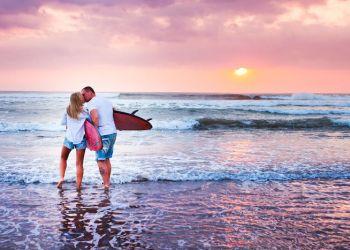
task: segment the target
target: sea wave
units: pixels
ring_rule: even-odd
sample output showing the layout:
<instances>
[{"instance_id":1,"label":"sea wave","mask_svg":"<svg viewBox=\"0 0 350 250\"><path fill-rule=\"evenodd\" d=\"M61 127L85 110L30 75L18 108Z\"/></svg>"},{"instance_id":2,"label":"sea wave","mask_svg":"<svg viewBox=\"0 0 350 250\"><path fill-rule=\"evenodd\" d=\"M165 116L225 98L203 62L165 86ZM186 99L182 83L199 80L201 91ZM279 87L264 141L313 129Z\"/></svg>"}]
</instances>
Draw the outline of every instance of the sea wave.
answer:
<instances>
[{"instance_id":1,"label":"sea wave","mask_svg":"<svg viewBox=\"0 0 350 250\"><path fill-rule=\"evenodd\" d=\"M330 120L335 124L339 126L350 127L350 119L340 118L334 118Z\"/></svg>"},{"instance_id":2,"label":"sea wave","mask_svg":"<svg viewBox=\"0 0 350 250\"><path fill-rule=\"evenodd\" d=\"M197 124L193 128L201 130L222 129L245 128L256 129L316 129L337 128L341 128L350 127L350 123L343 120L332 119L325 117L321 118L300 119L280 120L268 120L264 119L248 120L241 120L219 119L207 118L199 119Z\"/></svg>"},{"instance_id":3,"label":"sea wave","mask_svg":"<svg viewBox=\"0 0 350 250\"><path fill-rule=\"evenodd\" d=\"M243 108L245 107L241 107L234 110L239 111L241 111L259 113L265 113L281 115L294 115L298 116L313 115L350 115L350 111L347 109L334 109L330 108L326 109L315 109L309 108L311 109L299 108L291 108L267 107L269 108L263 107L251 107Z\"/></svg>"},{"instance_id":4,"label":"sea wave","mask_svg":"<svg viewBox=\"0 0 350 250\"><path fill-rule=\"evenodd\" d=\"M245 181L255 181L259 182L274 181L310 180L319 179L326 179L330 180L335 179L350 179L350 172L348 171L331 170L325 171L309 171L305 172L299 171L256 171L250 171L233 173L227 172L218 172L199 170L186 170L188 171L174 172L172 173L168 171L158 171L152 175L144 175L120 174L111 176L111 182L115 184L142 182L158 182L171 181L175 182L192 181L223 181L227 180L244 182ZM1 173L0 179L0 183L21 184L56 184L58 177L50 173L46 174L24 174L9 172L11 173ZM93 176L84 176L84 184L101 184L101 179L99 175ZM74 183L76 178L72 175L66 179L65 183Z\"/></svg>"},{"instance_id":5,"label":"sea wave","mask_svg":"<svg viewBox=\"0 0 350 250\"><path fill-rule=\"evenodd\" d=\"M297 129L342 129L350 127L350 119L340 119L334 118L323 117L319 118L293 119L275 120L277 119L265 119L243 120L239 120L220 118L203 118L191 120L177 120L169 122L154 122L154 128L160 130L187 130L191 129L198 130L231 129Z\"/></svg>"},{"instance_id":6,"label":"sea wave","mask_svg":"<svg viewBox=\"0 0 350 250\"><path fill-rule=\"evenodd\" d=\"M236 94L218 94L198 93L122 93L118 96L122 99L135 99L137 100L142 99L169 100L259 100L262 98L258 95Z\"/></svg>"},{"instance_id":7,"label":"sea wave","mask_svg":"<svg viewBox=\"0 0 350 250\"><path fill-rule=\"evenodd\" d=\"M189 119L187 120L183 119L181 120L174 120L164 121L166 120L160 121L154 121L152 124L154 129L161 130L190 130L197 127L199 125L199 121L198 121L195 119Z\"/></svg>"},{"instance_id":8,"label":"sea wave","mask_svg":"<svg viewBox=\"0 0 350 250\"><path fill-rule=\"evenodd\" d=\"M135 109L151 112L156 112L160 110L165 111L190 110L194 109L199 111L202 110L208 110L209 113L212 110L230 110L249 109L258 111L262 111L271 109L273 111L275 110L283 112L284 108L289 108L295 112L303 112L299 107L305 107L312 112L317 109L324 108L324 112L336 110L334 112L350 112L347 110L342 110L342 108L350 108L350 100L307 100L262 100L258 101L252 100L239 100L241 101L233 100L178 100L174 101L168 100L113 100L112 103L118 109L122 109L131 111Z\"/></svg>"},{"instance_id":9,"label":"sea wave","mask_svg":"<svg viewBox=\"0 0 350 250\"><path fill-rule=\"evenodd\" d=\"M326 117L314 118L288 119L241 119L213 118L207 117L186 119L168 120L152 120L153 130L204 130L227 129L304 129L342 129L350 127L350 119L342 118L331 118L324 116ZM64 126L56 123L22 123L0 122L0 132L32 132L39 131L60 132L64 131Z\"/></svg>"},{"instance_id":10,"label":"sea wave","mask_svg":"<svg viewBox=\"0 0 350 250\"><path fill-rule=\"evenodd\" d=\"M8 122L0 122L0 132L18 132L37 131L63 131L65 127L61 125L56 123L33 123L13 122L14 123Z\"/></svg>"},{"instance_id":11,"label":"sea wave","mask_svg":"<svg viewBox=\"0 0 350 250\"><path fill-rule=\"evenodd\" d=\"M295 94L287 95L264 95L260 97L263 99L268 99L287 100L350 100L350 96L349 95L325 94L305 93L293 93Z\"/></svg>"},{"instance_id":12,"label":"sea wave","mask_svg":"<svg viewBox=\"0 0 350 250\"><path fill-rule=\"evenodd\" d=\"M325 95L321 94L305 93L294 93L296 94L292 94L291 99L294 100L349 100L349 96L341 95Z\"/></svg>"}]
</instances>

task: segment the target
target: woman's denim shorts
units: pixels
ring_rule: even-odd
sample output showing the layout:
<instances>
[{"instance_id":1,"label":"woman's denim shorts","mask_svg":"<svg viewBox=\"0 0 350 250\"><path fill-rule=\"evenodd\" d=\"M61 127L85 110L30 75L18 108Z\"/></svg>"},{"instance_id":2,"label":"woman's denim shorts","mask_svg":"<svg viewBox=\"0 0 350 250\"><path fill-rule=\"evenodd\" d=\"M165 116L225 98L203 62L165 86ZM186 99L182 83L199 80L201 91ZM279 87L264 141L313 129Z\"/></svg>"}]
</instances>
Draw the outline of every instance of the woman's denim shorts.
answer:
<instances>
[{"instance_id":1,"label":"woman's denim shorts","mask_svg":"<svg viewBox=\"0 0 350 250\"><path fill-rule=\"evenodd\" d=\"M63 145L67 148L72 150L72 149L76 148L78 150L82 149L86 149L87 145L87 143L85 138L85 136L81 142L77 144L73 144L73 142L69 141L66 137L64 140Z\"/></svg>"}]
</instances>

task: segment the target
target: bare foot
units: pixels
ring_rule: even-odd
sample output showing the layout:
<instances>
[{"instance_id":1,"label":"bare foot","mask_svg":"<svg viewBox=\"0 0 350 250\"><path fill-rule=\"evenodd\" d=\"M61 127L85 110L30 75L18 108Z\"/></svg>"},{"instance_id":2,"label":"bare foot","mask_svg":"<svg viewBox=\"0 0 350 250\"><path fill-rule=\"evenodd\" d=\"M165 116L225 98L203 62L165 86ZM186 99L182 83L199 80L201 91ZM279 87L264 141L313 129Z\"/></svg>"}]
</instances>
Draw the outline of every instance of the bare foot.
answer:
<instances>
[{"instance_id":1,"label":"bare foot","mask_svg":"<svg viewBox=\"0 0 350 250\"><path fill-rule=\"evenodd\" d=\"M76 189L78 191L80 191L82 187L80 186L82 185L78 186L77 184Z\"/></svg>"},{"instance_id":2,"label":"bare foot","mask_svg":"<svg viewBox=\"0 0 350 250\"><path fill-rule=\"evenodd\" d=\"M61 189L63 185L64 179L60 179L57 184L57 188Z\"/></svg>"},{"instance_id":3,"label":"bare foot","mask_svg":"<svg viewBox=\"0 0 350 250\"><path fill-rule=\"evenodd\" d=\"M109 190L109 186L108 185L104 185L104 190L107 191Z\"/></svg>"}]
</instances>

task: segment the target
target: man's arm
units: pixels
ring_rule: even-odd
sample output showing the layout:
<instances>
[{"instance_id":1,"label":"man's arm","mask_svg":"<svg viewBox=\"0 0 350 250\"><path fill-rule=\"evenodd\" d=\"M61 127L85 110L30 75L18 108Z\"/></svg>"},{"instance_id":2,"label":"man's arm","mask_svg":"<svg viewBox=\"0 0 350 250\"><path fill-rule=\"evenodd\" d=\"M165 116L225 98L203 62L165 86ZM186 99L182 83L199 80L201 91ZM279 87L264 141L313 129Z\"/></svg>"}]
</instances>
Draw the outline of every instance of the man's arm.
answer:
<instances>
[{"instance_id":1,"label":"man's arm","mask_svg":"<svg viewBox=\"0 0 350 250\"><path fill-rule=\"evenodd\" d=\"M96 127L98 127L99 124L98 113L96 109L94 109L90 111L90 115L92 120L93 125Z\"/></svg>"}]
</instances>

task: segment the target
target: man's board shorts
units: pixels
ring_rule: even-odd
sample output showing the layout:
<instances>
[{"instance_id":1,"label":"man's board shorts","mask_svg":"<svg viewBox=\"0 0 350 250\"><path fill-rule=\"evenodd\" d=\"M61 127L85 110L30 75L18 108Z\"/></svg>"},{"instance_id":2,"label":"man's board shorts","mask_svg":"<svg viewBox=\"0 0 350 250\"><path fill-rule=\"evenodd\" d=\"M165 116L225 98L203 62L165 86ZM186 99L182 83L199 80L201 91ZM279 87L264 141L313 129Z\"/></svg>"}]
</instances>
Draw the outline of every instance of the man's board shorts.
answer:
<instances>
[{"instance_id":1,"label":"man's board shorts","mask_svg":"<svg viewBox=\"0 0 350 250\"><path fill-rule=\"evenodd\" d=\"M66 137L64 140L63 145L67 148L72 150L72 149L76 148L77 150L86 149L87 145L86 138L84 137L82 141L80 143L76 144L75 144L67 139Z\"/></svg>"},{"instance_id":2,"label":"man's board shorts","mask_svg":"<svg viewBox=\"0 0 350 250\"><path fill-rule=\"evenodd\" d=\"M113 154L113 147L115 143L117 134L115 133L107 135L105 135L101 136L103 146L101 150L97 151L96 152L96 160L105 160L111 158Z\"/></svg>"}]
</instances>

